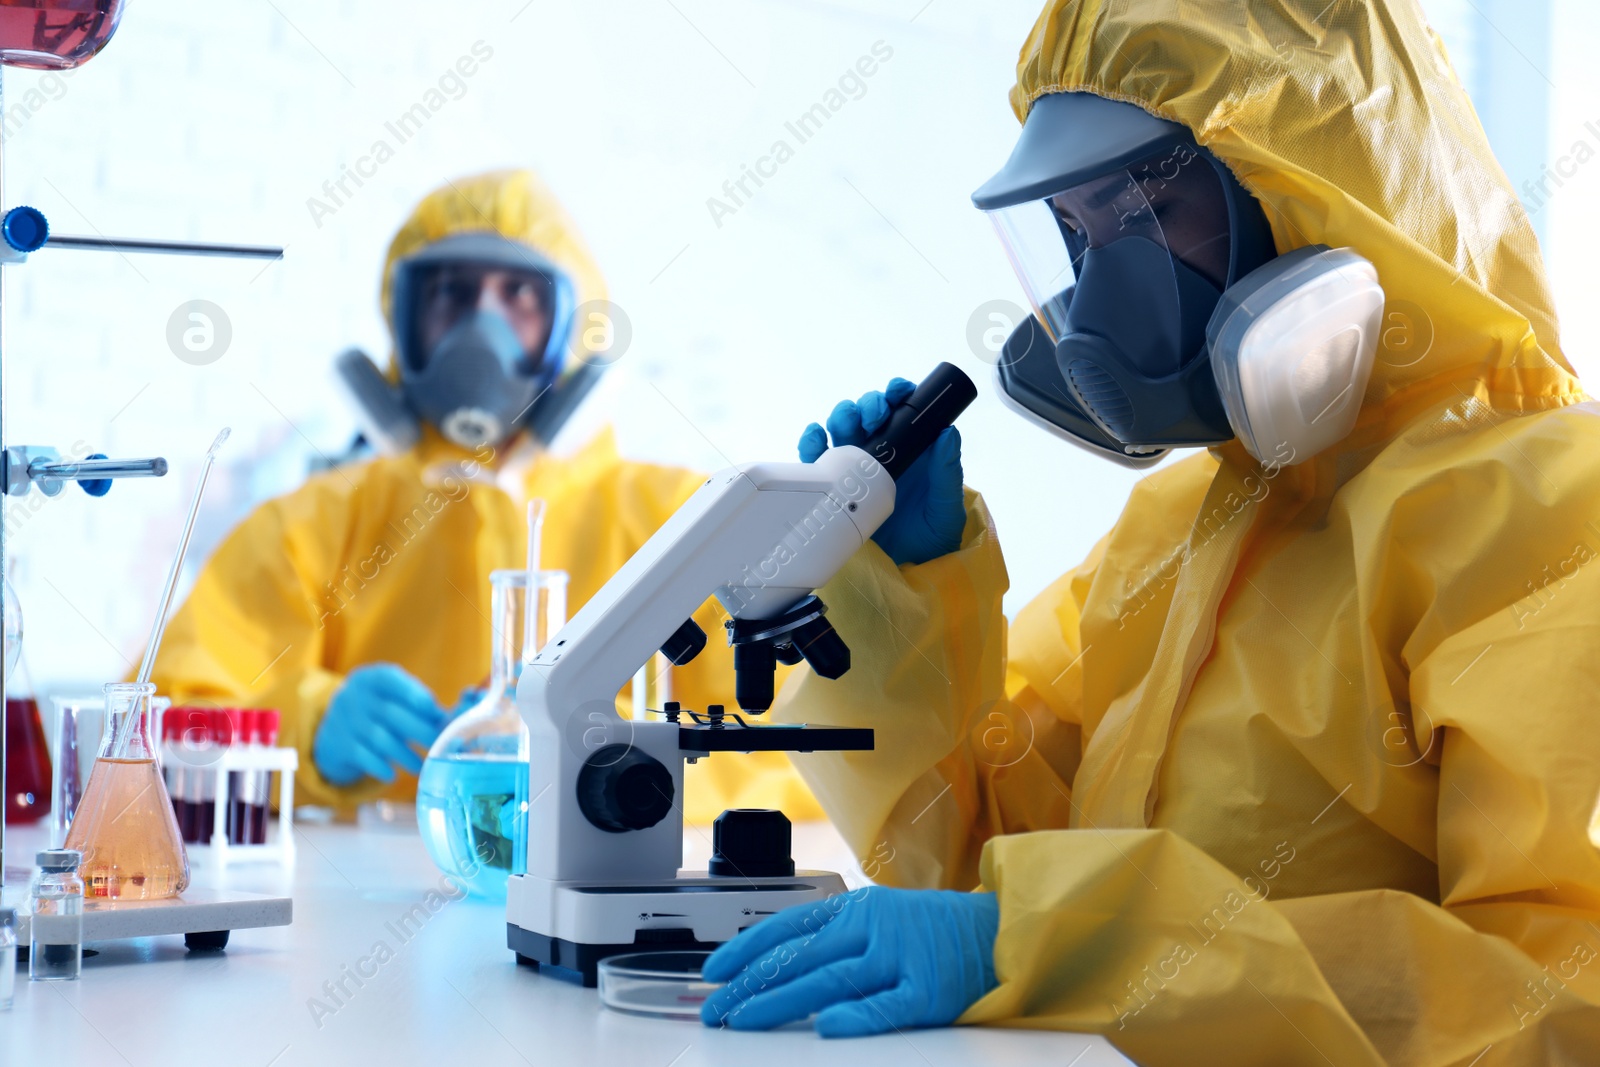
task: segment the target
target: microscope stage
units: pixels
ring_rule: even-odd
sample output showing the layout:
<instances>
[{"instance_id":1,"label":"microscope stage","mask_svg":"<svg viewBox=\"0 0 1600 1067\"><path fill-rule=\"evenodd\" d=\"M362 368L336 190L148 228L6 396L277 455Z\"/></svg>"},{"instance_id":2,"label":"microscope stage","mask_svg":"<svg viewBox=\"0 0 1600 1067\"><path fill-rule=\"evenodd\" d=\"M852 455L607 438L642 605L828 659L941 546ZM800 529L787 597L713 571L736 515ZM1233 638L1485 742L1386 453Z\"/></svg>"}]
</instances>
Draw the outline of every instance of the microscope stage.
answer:
<instances>
[{"instance_id":1,"label":"microscope stage","mask_svg":"<svg viewBox=\"0 0 1600 1067\"><path fill-rule=\"evenodd\" d=\"M685 753L691 755L726 751L739 752L772 751L810 752L817 751L868 751L874 749L874 731L870 728L817 726L794 724L745 724L741 721L736 725L719 726L701 725L679 725L679 747Z\"/></svg>"}]
</instances>

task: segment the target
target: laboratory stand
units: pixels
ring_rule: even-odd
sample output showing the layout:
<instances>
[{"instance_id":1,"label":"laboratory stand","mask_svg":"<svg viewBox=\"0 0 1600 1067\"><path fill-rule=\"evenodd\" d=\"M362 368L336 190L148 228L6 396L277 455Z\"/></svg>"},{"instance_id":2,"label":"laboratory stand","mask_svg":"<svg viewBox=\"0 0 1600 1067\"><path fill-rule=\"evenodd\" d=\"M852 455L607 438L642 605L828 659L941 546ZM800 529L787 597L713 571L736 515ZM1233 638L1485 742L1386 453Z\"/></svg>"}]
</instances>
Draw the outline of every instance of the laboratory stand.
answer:
<instances>
[{"instance_id":1,"label":"laboratory stand","mask_svg":"<svg viewBox=\"0 0 1600 1067\"><path fill-rule=\"evenodd\" d=\"M110 40L120 22L124 0L31 0L18 4L6 4L0 15L0 64L43 70L70 70L93 58ZM8 204L3 193L4 130L0 130L0 264L15 269L23 267L31 255L77 251L281 260L282 247L179 240L68 235L53 231L45 212L31 205ZM110 458L98 452L81 459L64 460L54 446L17 444L8 440L4 421L3 364L0 360L0 496L25 496L34 490L50 498L60 495L71 482L93 497L104 496L116 479L166 476L169 466L165 458ZM21 609L7 583L4 600L5 655L0 662L0 694L10 696L9 678L16 664L22 637ZM176 561L138 681L147 683L152 659L170 601L177 567ZM0 721L0 796L5 794L10 730ZM0 820L0 881L4 875L7 843L6 823ZM180 562L200 503L198 489L178 557ZM5 574L5 529L0 523L0 581ZM208 453L205 472L228 431L224 429ZM8 701L0 700L0 720L9 716ZM3 318L0 314L0 342L4 339ZM0 91L0 112L4 112L4 94ZM30 353L31 358L48 358L44 353ZM11 356L0 343L0 353Z\"/></svg>"}]
</instances>

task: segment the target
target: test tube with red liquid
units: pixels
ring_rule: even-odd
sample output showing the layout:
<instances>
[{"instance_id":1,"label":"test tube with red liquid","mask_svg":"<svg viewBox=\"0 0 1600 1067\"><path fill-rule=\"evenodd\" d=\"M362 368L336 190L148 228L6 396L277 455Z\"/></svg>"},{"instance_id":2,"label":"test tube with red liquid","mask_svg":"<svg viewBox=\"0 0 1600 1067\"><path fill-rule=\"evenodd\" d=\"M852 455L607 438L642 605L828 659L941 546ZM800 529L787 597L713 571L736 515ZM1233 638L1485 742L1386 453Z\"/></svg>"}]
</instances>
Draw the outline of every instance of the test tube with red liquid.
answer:
<instances>
[{"instance_id":1,"label":"test tube with red liquid","mask_svg":"<svg viewBox=\"0 0 1600 1067\"><path fill-rule=\"evenodd\" d=\"M164 717L163 735L169 747L166 759L167 783L181 837L187 845L199 841L196 817L198 787L205 750L209 743L209 734L203 709L184 706L170 708Z\"/></svg>"},{"instance_id":2,"label":"test tube with red liquid","mask_svg":"<svg viewBox=\"0 0 1600 1067\"><path fill-rule=\"evenodd\" d=\"M168 711L163 721L162 736L166 783L181 835L186 844L211 844L215 819L220 757L228 750L254 753L277 745L280 722L279 712L269 709L174 707ZM256 769L229 771L228 806L224 814L226 840L230 845L266 844L271 771Z\"/></svg>"},{"instance_id":3,"label":"test tube with red liquid","mask_svg":"<svg viewBox=\"0 0 1600 1067\"><path fill-rule=\"evenodd\" d=\"M230 787L229 841L234 844L265 844L271 771L258 769L233 772ZM245 751L259 751L276 746L279 721L278 712L268 709L239 709L239 729L235 739L242 743Z\"/></svg>"},{"instance_id":4,"label":"test tube with red liquid","mask_svg":"<svg viewBox=\"0 0 1600 1067\"><path fill-rule=\"evenodd\" d=\"M176 821L182 838L185 820L184 803L180 791L181 784L180 769L182 765L178 749L181 732L182 709L171 708L162 716L160 747L164 778Z\"/></svg>"},{"instance_id":5,"label":"test tube with red liquid","mask_svg":"<svg viewBox=\"0 0 1600 1067\"><path fill-rule=\"evenodd\" d=\"M210 730L211 758L202 775L201 807L197 819L198 841L202 844L211 844L214 831L219 773L217 766L222 755L235 743L237 736L237 709L216 708L207 710L207 722ZM225 811L223 815L226 827L229 813Z\"/></svg>"},{"instance_id":6,"label":"test tube with red liquid","mask_svg":"<svg viewBox=\"0 0 1600 1067\"><path fill-rule=\"evenodd\" d=\"M229 794L229 809L226 815L228 843L236 845L248 843L250 814L249 803L255 771L251 770L230 771ZM233 740L236 746L246 751L257 747L256 725L257 719L256 712L251 709L228 709L234 728Z\"/></svg>"}]
</instances>

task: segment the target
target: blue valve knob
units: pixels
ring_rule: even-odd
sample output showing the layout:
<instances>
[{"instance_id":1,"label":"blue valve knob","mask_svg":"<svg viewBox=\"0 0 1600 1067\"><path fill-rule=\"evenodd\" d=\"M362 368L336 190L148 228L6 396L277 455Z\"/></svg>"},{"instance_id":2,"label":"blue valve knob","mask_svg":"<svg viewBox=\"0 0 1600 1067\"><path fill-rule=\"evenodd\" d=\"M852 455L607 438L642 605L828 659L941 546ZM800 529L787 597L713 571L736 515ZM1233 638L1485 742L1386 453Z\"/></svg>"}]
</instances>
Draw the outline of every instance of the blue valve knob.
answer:
<instances>
[{"instance_id":1,"label":"blue valve knob","mask_svg":"<svg viewBox=\"0 0 1600 1067\"><path fill-rule=\"evenodd\" d=\"M8 210L0 221L0 236L15 251L26 254L37 250L45 244L49 236L49 225L43 213L37 209L23 204Z\"/></svg>"},{"instance_id":2,"label":"blue valve knob","mask_svg":"<svg viewBox=\"0 0 1600 1067\"><path fill-rule=\"evenodd\" d=\"M92 479L80 480L78 484L89 495L95 497L102 497L108 493L112 485L112 479ZM85 458L92 460L102 460L108 458L105 454L95 453ZM1 227L5 223L0 223Z\"/></svg>"}]
</instances>

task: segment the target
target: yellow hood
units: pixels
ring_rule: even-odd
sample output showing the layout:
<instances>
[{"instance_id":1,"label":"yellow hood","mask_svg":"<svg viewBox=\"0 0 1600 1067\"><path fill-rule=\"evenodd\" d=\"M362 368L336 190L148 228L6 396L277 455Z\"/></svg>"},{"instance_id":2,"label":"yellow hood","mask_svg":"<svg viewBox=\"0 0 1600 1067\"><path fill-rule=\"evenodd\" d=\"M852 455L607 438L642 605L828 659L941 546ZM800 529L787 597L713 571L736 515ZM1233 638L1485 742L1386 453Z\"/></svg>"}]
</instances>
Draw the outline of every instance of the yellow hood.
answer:
<instances>
[{"instance_id":1,"label":"yellow hood","mask_svg":"<svg viewBox=\"0 0 1600 1067\"><path fill-rule=\"evenodd\" d=\"M493 233L526 244L564 269L573 283L575 304L606 297L605 282L577 227L541 179L530 169L512 169L488 172L446 183L423 198L389 244L381 285L380 298L383 314L394 337L392 290L396 265L400 260L445 237L472 232ZM576 361L568 360L568 373L577 365Z\"/></svg>"},{"instance_id":2,"label":"yellow hood","mask_svg":"<svg viewBox=\"0 0 1600 1067\"><path fill-rule=\"evenodd\" d=\"M1582 398L1582 389L1560 349L1557 324L1535 236L1437 39L1413 0L1374 0L1331 4L1326 0L1270 0L1198 5L1182 0L1057 0L1046 7L1022 48L1011 103L1020 119L1043 94L1081 90L1128 102L1188 127L1264 205L1280 252L1315 243L1352 248L1373 262L1388 298L1382 345L1354 439L1385 439L1429 403L1454 391L1505 412L1558 407Z\"/></svg>"}]
</instances>

